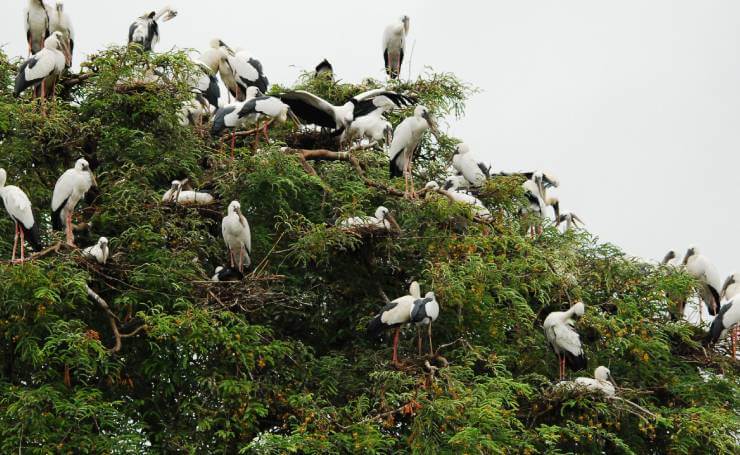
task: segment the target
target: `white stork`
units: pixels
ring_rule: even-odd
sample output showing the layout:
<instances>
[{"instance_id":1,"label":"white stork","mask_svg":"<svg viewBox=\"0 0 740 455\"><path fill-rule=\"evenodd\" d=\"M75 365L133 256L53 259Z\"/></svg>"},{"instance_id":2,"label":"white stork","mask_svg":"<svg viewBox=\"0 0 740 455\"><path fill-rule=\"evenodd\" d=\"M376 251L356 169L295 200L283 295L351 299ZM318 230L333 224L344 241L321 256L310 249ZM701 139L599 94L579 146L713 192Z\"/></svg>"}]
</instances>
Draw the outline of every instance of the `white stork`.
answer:
<instances>
[{"instance_id":1,"label":"white stork","mask_svg":"<svg viewBox=\"0 0 740 455\"><path fill-rule=\"evenodd\" d=\"M557 385L558 388L562 388L570 390L584 390L593 393L600 393L609 398L614 397L616 393L616 384L612 377L610 370L606 367L600 365L594 372L594 378L582 377L578 377L572 382L562 382Z\"/></svg>"},{"instance_id":2,"label":"white stork","mask_svg":"<svg viewBox=\"0 0 740 455\"><path fill-rule=\"evenodd\" d=\"M376 210L374 216L357 216L338 221L339 226L347 228L377 228L390 231L395 229L401 231L395 219L387 208L383 206L379 206Z\"/></svg>"},{"instance_id":3,"label":"white stork","mask_svg":"<svg viewBox=\"0 0 740 455\"><path fill-rule=\"evenodd\" d=\"M723 300L731 300L740 295L740 273L735 272L726 279L724 283L719 297Z\"/></svg>"},{"instance_id":4,"label":"white stork","mask_svg":"<svg viewBox=\"0 0 740 455\"><path fill-rule=\"evenodd\" d=\"M223 81L232 96L238 101L244 101L246 97L246 92L248 87L256 87L263 93L267 92L269 84L269 80L265 77L261 62L251 57L249 53L243 50L233 51L221 41L221 50L219 70Z\"/></svg>"},{"instance_id":5,"label":"white stork","mask_svg":"<svg viewBox=\"0 0 740 455\"><path fill-rule=\"evenodd\" d=\"M222 221L222 235L225 243L229 251L231 267L237 267L238 272L242 272L245 267L248 268L251 264L251 235L249 223L242 213L239 201L232 201L228 207L227 214ZM236 254L238 254L238 259L234 259Z\"/></svg>"},{"instance_id":6,"label":"white stork","mask_svg":"<svg viewBox=\"0 0 740 455\"><path fill-rule=\"evenodd\" d=\"M428 334L430 355L434 355L432 339L432 323L436 321L439 315L440 308L434 292L427 292L424 298L417 298L411 311L411 322L418 326L422 326L426 325L428 329ZM419 338L419 349L421 352L421 338Z\"/></svg>"},{"instance_id":7,"label":"white stork","mask_svg":"<svg viewBox=\"0 0 740 455\"><path fill-rule=\"evenodd\" d=\"M399 20L394 22L386 27L383 34L383 51L386 73L390 79L398 79L405 52L406 37L408 33L410 20L408 16L404 15Z\"/></svg>"},{"instance_id":8,"label":"white stork","mask_svg":"<svg viewBox=\"0 0 740 455\"><path fill-rule=\"evenodd\" d=\"M45 41L45 47L25 61L20 67L15 81L14 96L18 96L28 88L33 87L35 96L45 97L49 94L54 95L55 91L55 85L65 68L66 59L64 51L65 49L61 32L53 32Z\"/></svg>"},{"instance_id":9,"label":"white stork","mask_svg":"<svg viewBox=\"0 0 740 455\"><path fill-rule=\"evenodd\" d=\"M384 330L395 328L392 362L394 366L400 367L397 352L401 326L411 321L411 313L414 307L414 303L418 298L412 295L405 295L392 301L383 308L367 325L366 332L369 337L374 338L380 335Z\"/></svg>"},{"instance_id":10,"label":"white stork","mask_svg":"<svg viewBox=\"0 0 740 455\"><path fill-rule=\"evenodd\" d=\"M452 165L459 175L462 175L465 179L472 187L477 188L481 187L485 182L487 177L486 173L486 169L481 162L477 161L474 155L470 152L470 148L467 144L461 143L457 146L452 158Z\"/></svg>"},{"instance_id":11,"label":"white stork","mask_svg":"<svg viewBox=\"0 0 740 455\"><path fill-rule=\"evenodd\" d=\"M559 374L562 381L565 376L566 365L573 370L577 371L585 368L588 363L583 350L579 335L573 327L575 319L580 318L585 312L585 306L583 302L578 302L566 311L551 312L544 321L543 326L546 338L559 359L560 370Z\"/></svg>"},{"instance_id":12,"label":"white stork","mask_svg":"<svg viewBox=\"0 0 740 455\"><path fill-rule=\"evenodd\" d=\"M90 169L89 164L85 159L82 158L77 160L74 167L65 171L59 178L56 183L53 191L51 209L52 207L52 225L55 230L60 230L65 229L66 233L66 240L68 245L74 246L74 238L72 230L72 215L76 206L93 185L97 187L97 183L94 175Z\"/></svg>"},{"instance_id":13,"label":"white stork","mask_svg":"<svg viewBox=\"0 0 740 455\"><path fill-rule=\"evenodd\" d=\"M109 255L109 240L105 237L100 237L95 245L88 247L83 250L83 255L88 258L93 259L97 262L102 265L106 265Z\"/></svg>"},{"instance_id":14,"label":"white stork","mask_svg":"<svg viewBox=\"0 0 740 455\"><path fill-rule=\"evenodd\" d=\"M25 27L29 53L30 56L37 53L44 47L44 43L51 33L50 26L50 16L49 11L43 0L28 0L28 5L25 11Z\"/></svg>"},{"instance_id":15,"label":"white stork","mask_svg":"<svg viewBox=\"0 0 740 455\"><path fill-rule=\"evenodd\" d=\"M560 216L557 219L557 226L565 222L565 227L564 231L566 232L580 227L579 224L584 225L583 221L573 212L569 212L558 215Z\"/></svg>"},{"instance_id":16,"label":"white stork","mask_svg":"<svg viewBox=\"0 0 740 455\"><path fill-rule=\"evenodd\" d=\"M243 273L236 269L232 267L227 267L219 266L215 268L214 274L211 278L211 281L216 282L224 282L241 281L244 277Z\"/></svg>"},{"instance_id":17,"label":"white stork","mask_svg":"<svg viewBox=\"0 0 740 455\"><path fill-rule=\"evenodd\" d=\"M414 109L414 115L403 120L396 128L394 132L392 141L388 151L389 159L390 178L404 176L406 184L405 191L406 196L414 196L414 188L411 170L413 155L419 146L424 133L429 129L436 137L436 124L432 119L427 108L420 105Z\"/></svg>"},{"instance_id":18,"label":"white stork","mask_svg":"<svg viewBox=\"0 0 740 455\"><path fill-rule=\"evenodd\" d=\"M0 168L0 199L2 199L5 209L15 225L14 244L12 254L12 261L15 261L16 252L19 240L20 238L20 260L22 263L25 259L25 240L27 240L37 252L41 250L41 246L38 226L35 222L32 210L32 206L28 197L19 187L11 185L5 185L7 177L6 169Z\"/></svg>"},{"instance_id":19,"label":"white stork","mask_svg":"<svg viewBox=\"0 0 740 455\"><path fill-rule=\"evenodd\" d=\"M160 39L158 22L161 18L163 22L169 21L177 16L177 11L167 6L157 11L153 11L146 13L138 18L130 25L128 39L129 44L136 43L142 46L145 51L152 51Z\"/></svg>"},{"instance_id":20,"label":"white stork","mask_svg":"<svg viewBox=\"0 0 740 455\"><path fill-rule=\"evenodd\" d=\"M376 110L369 114L361 117L352 122L348 128L342 132L339 143L349 146L350 151L356 148L350 145L357 141L368 140L368 144L364 148L370 148L382 143L386 148L390 145L393 135L393 129L392 125L383 115L382 110ZM360 143L357 147L361 147Z\"/></svg>"},{"instance_id":21,"label":"white stork","mask_svg":"<svg viewBox=\"0 0 740 455\"><path fill-rule=\"evenodd\" d=\"M663 265L675 268L678 268L682 266L682 261L681 257L677 255L677 254L674 250L670 250L665 256L661 263Z\"/></svg>"},{"instance_id":22,"label":"white stork","mask_svg":"<svg viewBox=\"0 0 740 455\"><path fill-rule=\"evenodd\" d=\"M436 192L446 196L449 200L466 205L471 207L476 218L483 221L490 221L493 219L492 215L483 202L471 194L457 191L441 189L437 183L432 181L425 185L425 190Z\"/></svg>"},{"instance_id":23,"label":"white stork","mask_svg":"<svg viewBox=\"0 0 740 455\"><path fill-rule=\"evenodd\" d=\"M732 359L736 359L737 328L740 323L740 303L736 303L735 300L731 300L721 307L717 315L712 322L706 341L707 344L714 344L724 337L731 331Z\"/></svg>"},{"instance_id":24,"label":"white stork","mask_svg":"<svg viewBox=\"0 0 740 455\"><path fill-rule=\"evenodd\" d=\"M74 30L70 19L64 10L64 4L62 0L57 0L55 7L51 12L50 16L50 32L59 31L62 35L62 40L65 49L66 65L68 67L72 66L72 61L74 49Z\"/></svg>"},{"instance_id":25,"label":"white stork","mask_svg":"<svg viewBox=\"0 0 740 455\"><path fill-rule=\"evenodd\" d=\"M717 315L719 310L721 300L720 295L722 283L720 275L716 267L711 263L707 257L700 253L699 249L692 246L687 252L683 260L683 264L686 268L687 272L701 282L700 296L706 305L710 315ZM702 314L701 307L699 309L700 316Z\"/></svg>"},{"instance_id":26,"label":"white stork","mask_svg":"<svg viewBox=\"0 0 740 455\"><path fill-rule=\"evenodd\" d=\"M165 192L162 198L162 202L167 203L171 203L185 205L206 205L211 204L216 200L210 193L195 191L188 183L188 179L184 179L183 181L173 179L171 188Z\"/></svg>"},{"instance_id":27,"label":"white stork","mask_svg":"<svg viewBox=\"0 0 740 455\"><path fill-rule=\"evenodd\" d=\"M558 187L557 180L541 172L534 172L522 185L525 191L525 195L529 201L529 206L522 210L522 214L533 213L544 219L546 218L546 207L552 206L555 213L555 219L559 220L560 216L559 209L559 201L557 197L547 195L547 187ZM541 226L536 229L538 234L542 234L542 228ZM533 237L535 233L535 227L531 226Z\"/></svg>"},{"instance_id":28,"label":"white stork","mask_svg":"<svg viewBox=\"0 0 740 455\"><path fill-rule=\"evenodd\" d=\"M354 96L341 105L335 105L315 95L303 90L290 91L277 95L282 101L289 105L296 116L306 124L311 124L332 130L347 130L353 122L362 117L377 111L381 114L396 108L401 108L413 104L414 100L408 96L384 89L373 89Z\"/></svg>"}]
</instances>

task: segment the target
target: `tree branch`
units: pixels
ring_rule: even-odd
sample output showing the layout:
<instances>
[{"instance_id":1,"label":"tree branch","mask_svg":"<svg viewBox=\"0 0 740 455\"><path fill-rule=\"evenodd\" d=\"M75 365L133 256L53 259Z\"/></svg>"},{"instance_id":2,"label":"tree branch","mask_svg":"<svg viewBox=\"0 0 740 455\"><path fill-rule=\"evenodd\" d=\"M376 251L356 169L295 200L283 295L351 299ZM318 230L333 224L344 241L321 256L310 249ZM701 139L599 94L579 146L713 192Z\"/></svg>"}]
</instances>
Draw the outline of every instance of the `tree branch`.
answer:
<instances>
[{"instance_id":1,"label":"tree branch","mask_svg":"<svg viewBox=\"0 0 740 455\"><path fill-rule=\"evenodd\" d=\"M146 325L141 325L130 333L126 334L121 334L117 323L119 319L111 309L107 302L87 285L86 286L87 295L98 304L99 307L106 313L114 336L115 342L113 347L108 349L110 353L115 353L119 352L122 346L121 339L135 336L138 333L146 328Z\"/></svg>"}]
</instances>

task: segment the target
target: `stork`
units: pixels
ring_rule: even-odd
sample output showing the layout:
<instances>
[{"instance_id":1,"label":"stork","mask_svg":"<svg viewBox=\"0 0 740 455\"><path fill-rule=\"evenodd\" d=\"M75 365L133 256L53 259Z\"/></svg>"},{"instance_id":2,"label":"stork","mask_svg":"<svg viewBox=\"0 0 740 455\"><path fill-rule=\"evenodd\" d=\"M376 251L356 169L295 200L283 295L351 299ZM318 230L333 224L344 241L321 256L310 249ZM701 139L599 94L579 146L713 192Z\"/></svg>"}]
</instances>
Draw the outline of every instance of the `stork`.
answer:
<instances>
[{"instance_id":1,"label":"stork","mask_svg":"<svg viewBox=\"0 0 740 455\"><path fill-rule=\"evenodd\" d=\"M266 93L270 82L264 74L263 68L261 62L251 57L248 52L241 50L233 51L222 42L219 70L223 81L232 96L238 101L244 101L246 98L246 92L248 87L257 87L261 93Z\"/></svg>"},{"instance_id":2,"label":"stork","mask_svg":"<svg viewBox=\"0 0 740 455\"><path fill-rule=\"evenodd\" d=\"M227 267L219 266L215 268L214 274L211 278L211 281L216 282L226 282L241 281L244 277L243 273L236 269L232 267Z\"/></svg>"},{"instance_id":3,"label":"stork","mask_svg":"<svg viewBox=\"0 0 740 455\"><path fill-rule=\"evenodd\" d=\"M435 122L432 119L427 108L420 105L414 109L414 115L403 120L395 129L390 147L388 151L390 174L391 178L405 176L405 196L414 198L415 194L413 180L411 173L412 162L414 153L419 147L423 135L427 130L431 130L434 135L437 135Z\"/></svg>"},{"instance_id":4,"label":"stork","mask_svg":"<svg viewBox=\"0 0 740 455\"><path fill-rule=\"evenodd\" d=\"M580 227L579 224L583 225L584 224L580 218L576 214L572 212L569 212L558 215L560 216L557 218L557 226L565 222L565 227L564 231L566 232Z\"/></svg>"},{"instance_id":5,"label":"stork","mask_svg":"<svg viewBox=\"0 0 740 455\"><path fill-rule=\"evenodd\" d=\"M162 198L162 202L167 203L171 203L185 205L206 205L211 204L216 200L210 193L196 191L189 185L188 180L190 179L184 179L183 181L177 180L173 180L170 189L165 192Z\"/></svg>"},{"instance_id":6,"label":"stork","mask_svg":"<svg viewBox=\"0 0 740 455\"><path fill-rule=\"evenodd\" d=\"M740 273L736 272L729 276L724 283L721 293L721 300L731 301L740 296ZM734 325L731 336L732 342L732 346L733 358L735 358L737 340L739 328L737 322L729 325ZM734 317L730 316L728 322ZM720 308L720 313L723 311ZM740 311L736 309L735 311Z\"/></svg>"},{"instance_id":7,"label":"stork","mask_svg":"<svg viewBox=\"0 0 740 455\"><path fill-rule=\"evenodd\" d=\"M93 259L97 262L102 265L106 265L109 255L109 240L105 237L100 237L95 245L88 247L83 250L83 255L88 258Z\"/></svg>"},{"instance_id":8,"label":"stork","mask_svg":"<svg viewBox=\"0 0 740 455\"><path fill-rule=\"evenodd\" d=\"M717 315L720 307L720 294L722 283L721 278L717 269L709 260L707 257L700 253L697 247L691 246L687 252L683 260L683 264L686 268L687 272L701 283L700 292L699 292L701 299L706 305L710 315ZM702 311L700 306L699 313L701 318Z\"/></svg>"},{"instance_id":9,"label":"stork","mask_svg":"<svg viewBox=\"0 0 740 455\"><path fill-rule=\"evenodd\" d=\"M432 339L432 323L436 321L439 315L439 305L434 292L427 292L423 299L419 298L414 301L414 305L411 311L411 322L419 326L427 325L429 343L430 355L434 355ZM419 338L419 349L421 352L421 338Z\"/></svg>"},{"instance_id":10,"label":"stork","mask_svg":"<svg viewBox=\"0 0 740 455\"><path fill-rule=\"evenodd\" d=\"M55 91L55 85L65 68L66 59L64 51L65 49L62 39L63 35L58 31L51 34L45 41L45 47L25 61L20 67L15 81L14 96L18 97L22 92L29 88L34 87L34 96L40 96L43 100L49 92L53 97Z\"/></svg>"},{"instance_id":11,"label":"stork","mask_svg":"<svg viewBox=\"0 0 740 455\"><path fill-rule=\"evenodd\" d=\"M544 321L543 326L546 338L559 359L560 370L559 373L561 381L565 378L566 365L573 370L577 371L585 368L587 364L587 360L585 356L579 335L573 327L575 319L580 318L585 312L585 306L583 302L578 302L572 306L569 310L550 313Z\"/></svg>"},{"instance_id":12,"label":"stork","mask_svg":"<svg viewBox=\"0 0 740 455\"><path fill-rule=\"evenodd\" d=\"M724 337L731 331L732 359L736 360L736 351L737 335L736 330L740 321L740 303L736 303L735 300L731 300L721 307L717 315L712 322L705 344L714 344Z\"/></svg>"},{"instance_id":13,"label":"stork","mask_svg":"<svg viewBox=\"0 0 740 455\"><path fill-rule=\"evenodd\" d=\"M526 196L529 202L529 206L521 211L523 214L528 213L533 213L543 219L546 217L546 208L551 205L554 209L556 221L560 218L559 207L559 200L553 196L547 196L547 187L558 187L557 180L553 180L552 178L541 172L531 173L531 177L522 184ZM542 233L542 228L541 226L536 229L538 235ZM535 234L535 225L531 226L533 238Z\"/></svg>"},{"instance_id":14,"label":"stork","mask_svg":"<svg viewBox=\"0 0 740 455\"><path fill-rule=\"evenodd\" d=\"M379 206L376 210L374 216L357 216L338 221L339 226L347 228L377 228L389 231L396 230L401 231L395 219L387 208L383 206Z\"/></svg>"},{"instance_id":15,"label":"stork","mask_svg":"<svg viewBox=\"0 0 740 455\"><path fill-rule=\"evenodd\" d=\"M425 185L425 190L436 192L446 196L449 200L469 206L473 211L476 218L482 221L488 222L493 220L492 215L485 205L476 197L470 194L457 191L441 189L437 183L432 181Z\"/></svg>"},{"instance_id":16,"label":"stork","mask_svg":"<svg viewBox=\"0 0 740 455\"><path fill-rule=\"evenodd\" d=\"M393 129L392 125L383 115L382 110L376 110L369 114L361 117L353 121L347 129L343 131L339 143L349 145L359 140L360 142L364 139L368 139L368 144L364 148L370 148L382 143L386 148L390 145L393 135ZM349 149L354 150L354 146Z\"/></svg>"},{"instance_id":17,"label":"stork","mask_svg":"<svg viewBox=\"0 0 740 455\"><path fill-rule=\"evenodd\" d=\"M158 43L160 39L158 22L161 18L163 22L169 21L177 16L177 11L167 6L157 11L152 11L144 14L138 18L130 25L128 39L129 44L136 43L142 46L145 51L151 51Z\"/></svg>"},{"instance_id":18,"label":"stork","mask_svg":"<svg viewBox=\"0 0 740 455\"><path fill-rule=\"evenodd\" d=\"M418 298L412 295L405 295L388 303L367 325L366 332L369 337L374 338L380 335L384 330L391 329L395 329L393 345L393 351L392 364L397 367L401 367L397 353L401 326L410 322L411 318L411 313L414 307L414 303Z\"/></svg>"},{"instance_id":19,"label":"stork","mask_svg":"<svg viewBox=\"0 0 740 455\"><path fill-rule=\"evenodd\" d=\"M406 37L408 33L410 20L408 16L404 15L398 20L387 26L384 31L383 38L383 51L386 73L390 79L398 79L405 52Z\"/></svg>"},{"instance_id":20,"label":"stork","mask_svg":"<svg viewBox=\"0 0 740 455\"><path fill-rule=\"evenodd\" d=\"M24 14L25 20L25 26L29 55L37 54L44 46L45 40L49 37L51 32L50 27L50 16L49 11L43 0L28 0L28 4Z\"/></svg>"},{"instance_id":21,"label":"stork","mask_svg":"<svg viewBox=\"0 0 740 455\"><path fill-rule=\"evenodd\" d=\"M401 108L412 105L415 99L396 92L383 89L372 89L354 96L341 105L335 105L307 91L299 90L282 93L277 95L282 101L290 106L292 111L306 124L311 124L332 130L341 131L348 129L353 122L362 117L377 111L381 114L396 108Z\"/></svg>"},{"instance_id":22,"label":"stork","mask_svg":"<svg viewBox=\"0 0 740 455\"><path fill-rule=\"evenodd\" d=\"M314 73L314 77L326 77L330 80L334 81L334 75L333 68L330 62L326 59L325 59L317 65Z\"/></svg>"},{"instance_id":23,"label":"stork","mask_svg":"<svg viewBox=\"0 0 740 455\"><path fill-rule=\"evenodd\" d=\"M682 263L681 257L677 255L677 254L674 250L670 250L665 256L661 263L663 265L676 268L681 267Z\"/></svg>"},{"instance_id":24,"label":"stork","mask_svg":"<svg viewBox=\"0 0 740 455\"><path fill-rule=\"evenodd\" d=\"M34 219L31 202L26 194L19 187L11 185L5 185L7 177L6 169L0 168L0 199L2 199L5 209L14 223L15 227L14 241L11 261L15 261L17 247L20 239L20 262L25 262L25 240L27 240L36 251L41 251L41 245L39 235L39 229Z\"/></svg>"},{"instance_id":25,"label":"stork","mask_svg":"<svg viewBox=\"0 0 740 455\"><path fill-rule=\"evenodd\" d=\"M247 269L251 264L251 235L249 223L242 213L239 201L232 201L228 207L227 214L222 221L222 235L225 243L229 251L231 267L236 267L240 274L246 266ZM234 259L236 254L238 254L238 259Z\"/></svg>"},{"instance_id":26,"label":"stork","mask_svg":"<svg viewBox=\"0 0 740 455\"><path fill-rule=\"evenodd\" d=\"M610 370L604 366L599 366L594 372L594 378L582 377L578 377L572 382L562 382L558 384L558 388L565 388L571 390L584 390L593 393L600 393L609 398L616 396L616 384L612 377Z\"/></svg>"},{"instance_id":27,"label":"stork","mask_svg":"<svg viewBox=\"0 0 740 455\"><path fill-rule=\"evenodd\" d=\"M477 161L475 157L470 151L470 147L466 143L461 143L457 145L452 158L452 165L459 175L462 175L469 185L475 188L483 186L487 178L486 169L481 162Z\"/></svg>"},{"instance_id":28,"label":"stork","mask_svg":"<svg viewBox=\"0 0 740 455\"><path fill-rule=\"evenodd\" d=\"M72 215L78 203L92 186L98 186L94 175L90 169L89 164L85 159L81 158L76 161L74 167L64 172L59 178L56 183L53 191L51 209L52 207L52 225L55 230L60 230L64 228L66 232L66 241L68 245L74 246L74 238L72 230Z\"/></svg>"},{"instance_id":29,"label":"stork","mask_svg":"<svg viewBox=\"0 0 740 455\"><path fill-rule=\"evenodd\" d=\"M54 10L50 13L50 32L59 31L62 35L62 40L65 49L66 65L69 68L72 64L73 55L74 49L74 32L71 21L69 17L64 10L64 4L62 0L57 0Z\"/></svg>"}]
</instances>

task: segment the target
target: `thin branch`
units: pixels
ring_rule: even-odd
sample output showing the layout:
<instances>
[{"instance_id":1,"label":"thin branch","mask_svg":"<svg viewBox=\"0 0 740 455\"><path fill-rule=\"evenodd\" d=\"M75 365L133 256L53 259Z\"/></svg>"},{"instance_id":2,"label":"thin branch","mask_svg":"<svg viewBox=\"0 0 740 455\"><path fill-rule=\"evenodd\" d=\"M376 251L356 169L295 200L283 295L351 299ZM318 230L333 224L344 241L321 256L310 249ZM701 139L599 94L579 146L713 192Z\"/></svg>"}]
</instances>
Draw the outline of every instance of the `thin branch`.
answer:
<instances>
[{"instance_id":1,"label":"thin branch","mask_svg":"<svg viewBox=\"0 0 740 455\"><path fill-rule=\"evenodd\" d=\"M113 347L109 349L110 354L120 352L122 345L121 339L135 336L138 333L146 328L146 325L141 325L130 333L126 334L121 334L118 327L117 322L119 319L111 309L107 302L87 285L86 286L86 290L89 297L96 302L101 309L103 309L108 317L111 328L115 339L115 343Z\"/></svg>"}]
</instances>

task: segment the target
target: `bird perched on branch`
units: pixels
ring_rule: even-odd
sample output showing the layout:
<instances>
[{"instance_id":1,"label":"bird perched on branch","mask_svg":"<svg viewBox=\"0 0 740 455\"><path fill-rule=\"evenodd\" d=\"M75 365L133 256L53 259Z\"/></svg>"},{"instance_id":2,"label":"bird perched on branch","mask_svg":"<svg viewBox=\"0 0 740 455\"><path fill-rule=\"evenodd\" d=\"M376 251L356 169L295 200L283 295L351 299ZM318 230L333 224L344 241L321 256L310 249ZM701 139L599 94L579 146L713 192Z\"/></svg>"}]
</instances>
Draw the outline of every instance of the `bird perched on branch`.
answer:
<instances>
[{"instance_id":1,"label":"bird perched on branch","mask_svg":"<svg viewBox=\"0 0 740 455\"><path fill-rule=\"evenodd\" d=\"M459 175L462 175L472 188L478 188L484 185L487 178L487 173L491 171L481 162L477 160L467 144L461 143L457 145L452 158L452 165Z\"/></svg>"},{"instance_id":2,"label":"bird perched on branch","mask_svg":"<svg viewBox=\"0 0 740 455\"><path fill-rule=\"evenodd\" d=\"M432 323L436 321L439 315L440 308L434 292L427 292L424 298L419 298L414 301L414 305L411 311L411 323L413 323L420 327L425 325L427 326L429 345L429 349L430 355L434 355L432 336ZM421 348L422 346L420 334L419 335L419 353L421 356Z\"/></svg>"},{"instance_id":3,"label":"bird perched on branch","mask_svg":"<svg viewBox=\"0 0 740 455\"><path fill-rule=\"evenodd\" d=\"M229 251L231 268L236 267L241 274L244 268L248 268L251 264L251 233L249 224L241 211L241 207L239 201L232 201L228 207L227 214L222 221L222 233L224 241Z\"/></svg>"},{"instance_id":4,"label":"bird perched on branch","mask_svg":"<svg viewBox=\"0 0 740 455\"><path fill-rule=\"evenodd\" d=\"M731 300L720 308L719 312L712 322L709 332L705 340L705 344L714 344L731 332L732 357L734 361L736 357L736 352L737 334L735 330L740 322L740 304L736 303L735 300Z\"/></svg>"},{"instance_id":5,"label":"bird perched on branch","mask_svg":"<svg viewBox=\"0 0 740 455\"><path fill-rule=\"evenodd\" d=\"M390 178L404 176L405 178L405 195L408 197L414 197L415 193L412 175L411 171L414 154L419 147L423 135L427 130L431 130L432 134L437 135L437 127L428 110L425 106L418 105L414 111L414 115L403 120L396 128L394 132L392 141L388 151L389 159Z\"/></svg>"},{"instance_id":6,"label":"bird perched on branch","mask_svg":"<svg viewBox=\"0 0 740 455\"><path fill-rule=\"evenodd\" d=\"M170 20L177 16L177 11L168 6L157 11L153 11L146 13L138 18L130 25L128 39L128 44L136 43L142 46L145 51L152 51L154 47L159 43L160 38L158 21L161 19L165 22Z\"/></svg>"},{"instance_id":7,"label":"bird perched on branch","mask_svg":"<svg viewBox=\"0 0 740 455\"><path fill-rule=\"evenodd\" d=\"M269 81L265 75L260 61L255 59L246 50L239 50L233 51L221 41L221 48L219 70L223 81L232 96L238 101L244 101L246 98L246 92L249 87L256 87L262 93L266 93L269 86Z\"/></svg>"},{"instance_id":8,"label":"bird perched on branch","mask_svg":"<svg viewBox=\"0 0 740 455\"><path fill-rule=\"evenodd\" d=\"M397 79L399 76L404 57L406 41L406 37L409 30L410 18L404 14L399 20L394 22L386 27L383 34L383 48L384 62L387 75L391 79Z\"/></svg>"},{"instance_id":9,"label":"bird perched on branch","mask_svg":"<svg viewBox=\"0 0 740 455\"><path fill-rule=\"evenodd\" d=\"M70 67L72 63L74 48L74 32L71 21L69 17L64 10L64 4L61 0L57 0L55 7L50 13L49 18L50 23L49 28L52 33L56 31L60 32L63 35L61 39L65 50L66 66Z\"/></svg>"},{"instance_id":10,"label":"bird perched on branch","mask_svg":"<svg viewBox=\"0 0 740 455\"><path fill-rule=\"evenodd\" d=\"M183 180L173 180L171 188L164 193L162 200L165 203L171 203L185 205L205 205L212 204L216 199L210 194L206 192L200 192L193 190L192 186L188 183L189 179L185 179Z\"/></svg>"},{"instance_id":11,"label":"bird perched on branch","mask_svg":"<svg viewBox=\"0 0 740 455\"><path fill-rule=\"evenodd\" d=\"M24 62L20 67L15 81L14 96L18 96L27 89L32 87L34 90L34 96L43 98L49 95L54 96L56 83L65 68L66 61L64 44L62 40L62 34L59 32L54 32L45 40L44 48Z\"/></svg>"},{"instance_id":12,"label":"bird perched on branch","mask_svg":"<svg viewBox=\"0 0 740 455\"><path fill-rule=\"evenodd\" d=\"M491 221L493 218L490 212L484 204L476 197L468 193L458 191L441 189L435 181L426 183L425 187L427 190L439 193L445 196L451 201L467 205L471 207L475 216L482 221Z\"/></svg>"},{"instance_id":13,"label":"bird perched on branch","mask_svg":"<svg viewBox=\"0 0 740 455\"><path fill-rule=\"evenodd\" d=\"M2 199L5 209L15 225L15 230L14 241L11 260L15 262L17 247L20 239L20 260L22 263L25 259L25 240L27 240L36 251L41 251L41 245L38 226L35 221L30 200L26 194L19 187L11 185L5 185L7 177L6 169L0 168L0 199Z\"/></svg>"},{"instance_id":14,"label":"bird perched on branch","mask_svg":"<svg viewBox=\"0 0 740 455\"><path fill-rule=\"evenodd\" d=\"M109 255L109 240L105 237L100 237L95 245L88 247L83 250L83 255L91 259L93 259L97 262L102 265L106 265Z\"/></svg>"},{"instance_id":15,"label":"bird perched on branch","mask_svg":"<svg viewBox=\"0 0 740 455\"><path fill-rule=\"evenodd\" d=\"M325 59L317 65L314 73L314 77L326 77L330 79L330 80L334 80L334 76L333 67L330 62L326 59Z\"/></svg>"},{"instance_id":16,"label":"bird perched on branch","mask_svg":"<svg viewBox=\"0 0 740 455\"><path fill-rule=\"evenodd\" d=\"M710 315L717 315L719 310L721 300L720 294L722 283L721 278L717 269L706 256L700 253L699 248L691 246L684 257L683 264L686 268L687 272L701 283L699 293L702 300L706 305Z\"/></svg>"},{"instance_id":17,"label":"bird perched on branch","mask_svg":"<svg viewBox=\"0 0 740 455\"><path fill-rule=\"evenodd\" d=\"M24 14L25 20L25 28L28 46L29 56L38 53L44 46L45 40L49 37L51 32L50 27L50 12L43 0L28 0L28 4Z\"/></svg>"},{"instance_id":18,"label":"bird perched on branch","mask_svg":"<svg viewBox=\"0 0 740 455\"><path fill-rule=\"evenodd\" d=\"M548 206L553 206L556 221L560 218L559 207L559 201L557 197L547 195L547 188L558 187L558 181L554 178L540 171L524 175L531 175L522 185L524 189L525 195L529 201L529 206L521 211L523 214L532 213L543 219L546 219L546 210ZM542 234L542 226L537 227L537 234ZM533 238L535 234L535 227L533 224L531 227Z\"/></svg>"},{"instance_id":19,"label":"bird perched on branch","mask_svg":"<svg viewBox=\"0 0 740 455\"><path fill-rule=\"evenodd\" d=\"M338 221L339 226L347 228L375 228L389 231L394 230L401 231L395 219L387 208L383 206L379 206L376 210L374 216L357 216Z\"/></svg>"},{"instance_id":20,"label":"bird perched on branch","mask_svg":"<svg viewBox=\"0 0 740 455\"><path fill-rule=\"evenodd\" d=\"M391 329L395 329L393 348L392 364L397 367L401 366L399 361L397 352L400 335L401 326L411 321L411 313L414 307L414 303L418 298L409 294L398 298L392 301L383 308L367 325L366 332L368 336L374 338L379 336L384 330Z\"/></svg>"},{"instance_id":21,"label":"bird perched on branch","mask_svg":"<svg viewBox=\"0 0 740 455\"><path fill-rule=\"evenodd\" d=\"M78 203L93 186L98 186L94 175L91 170L88 162L84 159L80 157L76 162L74 167L64 172L59 178L56 183L53 191L51 209L52 207L52 225L55 230L60 230L64 228L66 232L66 240L68 245L74 246L74 238L72 230L72 215Z\"/></svg>"},{"instance_id":22,"label":"bird perched on branch","mask_svg":"<svg viewBox=\"0 0 740 455\"><path fill-rule=\"evenodd\" d=\"M587 361L584 353L579 335L573 328L574 321L585 313L585 306L583 302L578 302L572 306L569 310L550 313L544 321L543 326L546 338L559 360L559 374L561 381L565 376L566 365L571 369L575 371L584 369L587 365Z\"/></svg>"}]
</instances>

